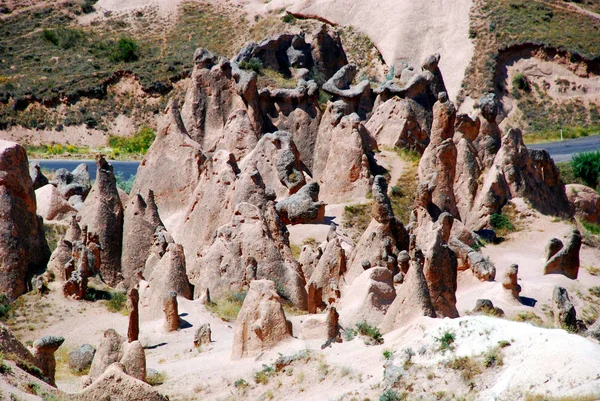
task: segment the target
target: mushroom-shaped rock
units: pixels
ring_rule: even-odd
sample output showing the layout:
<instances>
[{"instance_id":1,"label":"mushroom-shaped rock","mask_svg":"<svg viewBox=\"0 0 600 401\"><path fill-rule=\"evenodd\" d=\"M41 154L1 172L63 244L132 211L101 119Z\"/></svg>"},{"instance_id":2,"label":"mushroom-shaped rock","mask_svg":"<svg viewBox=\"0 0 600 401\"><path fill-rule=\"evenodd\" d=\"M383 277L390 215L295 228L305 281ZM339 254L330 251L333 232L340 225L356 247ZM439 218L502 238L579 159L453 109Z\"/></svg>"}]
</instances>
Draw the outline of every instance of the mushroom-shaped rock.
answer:
<instances>
[{"instance_id":1,"label":"mushroom-shaped rock","mask_svg":"<svg viewBox=\"0 0 600 401\"><path fill-rule=\"evenodd\" d=\"M250 283L249 290L236 321L237 325L235 330L232 353L232 359L238 359L258 354L265 350L273 347L278 343L289 338L291 334L281 303L281 299L275 288L275 283L269 280L255 280Z\"/></svg>"},{"instance_id":2,"label":"mushroom-shaped rock","mask_svg":"<svg viewBox=\"0 0 600 401\"><path fill-rule=\"evenodd\" d=\"M341 99L349 105L351 110L361 116L365 116L366 112L372 110L371 89L369 80L363 80L355 86L350 87L358 71L358 67L352 63L344 66L333 75L328 81L324 83L322 89L333 96L335 100Z\"/></svg>"},{"instance_id":3,"label":"mushroom-shaped rock","mask_svg":"<svg viewBox=\"0 0 600 401\"><path fill-rule=\"evenodd\" d=\"M512 264L507 270L504 277L502 284L503 288L510 292L512 298L518 301L520 300L519 294L521 290L521 286L518 283L518 264Z\"/></svg>"},{"instance_id":4,"label":"mushroom-shaped rock","mask_svg":"<svg viewBox=\"0 0 600 401\"><path fill-rule=\"evenodd\" d=\"M50 256L50 251L45 238L42 221L36 214L36 199L30 175L26 152L24 148L16 143L0 140L0 213L2 217L0 221L0 255L3 255L0 264L0 293L5 293L11 301L26 292L27 284L33 275L44 271Z\"/></svg>"},{"instance_id":5,"label":"mushroom-shaped rock","mask_svg":"<svg viewBox=\"0 0 600 401\"><path fill-rule=\"evenodd\" d=\"M316 182L311 182L303 187L295 194L277 203L276 208L280 216L282 223L288 224L323 223L325 215L325 203L318 201L319 189L319 184Z\"/></svg>"},{"instance_id":6,"label":"mushroom-shaped rock","mask_svg":"<svg viewBox=\"0 0 600 401\"><path fill-rule=\"evenodd\" d=\"M36 361L36 366L39 367L45 377L48 378L48 383L53 386L56 386L55 381L56 360L54 354L58 348L62 345L65 340L63 337L55 336L45 336L33 342L34 351L33 355Z\"/></svg>"},{"instance_id":7,"label":"mushroom-shaped rock","mask_svg":"<svg viewBox=\"0 0 600 401\"><path fill-rule=\"evenodd\" d=\"M99 155L96 159L97 169L96 181L84 203L84 208L80 211L81 219L80 224L88 227L88 231L98 235L101 255L100 272L103 279L111 286L116 286L120 280L121 268L121 257L123 238L123 206L120 199L112 166L107 162L103 156Z\"/></svg>"},{"instance_id":8,"label":"mushroom-shaped rock","mask_svg":"<svg viewBox=\"0 0 600 401\"><path fill-rule=\"evenodd\" d=\"M569 278L573 279L577 278L580 265L580 261L579 254L582 242L582 237L578 230L573 230L570 236L566 246L554 253L547 261L544 268L544 274L562 274ZM551 251L554 252L555 248Z\"/></svg>"}]
</instances>

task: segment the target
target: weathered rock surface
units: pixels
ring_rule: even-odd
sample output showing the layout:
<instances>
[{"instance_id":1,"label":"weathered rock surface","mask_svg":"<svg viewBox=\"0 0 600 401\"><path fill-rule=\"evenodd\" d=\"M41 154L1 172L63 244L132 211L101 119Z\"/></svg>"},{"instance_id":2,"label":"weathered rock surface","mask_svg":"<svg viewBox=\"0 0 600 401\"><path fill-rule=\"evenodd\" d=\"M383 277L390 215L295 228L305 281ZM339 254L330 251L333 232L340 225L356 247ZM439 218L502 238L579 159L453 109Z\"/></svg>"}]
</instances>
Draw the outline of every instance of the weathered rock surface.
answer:
<instances>
[{"instance_id":1,"label":"weathered rock surface","mask_svg":"<svg viewBox=\"0 0 600 401\"><path fill-rule=\"evenodd\" d=\"M57 188L54 185L48 184L35 191L37 207L37 213L46 220L62 220L69 216L77 213L77 209L70 205L61 195Z\"/></svg>"},{"instance_id":2,"label":"weathered rock surface","mask_svg":"<svg viewBox=\"0 0 600 401\"><path fill-rule=\"evenodd\" d=\"M165 330L168 332L179 330L181 321L180 319L178 310L177 293L173 291L168 293L163 296L163 310L165 319L164 324Z\"/></svg>"},{"instance_id":3,"label":"weathered rock surface","mask_svg":"<svg viewBox=\"0 0 600 401\"><path fill-rule=\"evenodd\" d=\"M250 283L249 291L237 318L237 325L234 336L232 354L232 360L255 355L274 346L278 343L289 338L291 334L281 303L281 299L275 289L275 283L269 280L255 280Z\"/></svg>"},{"instance_id":4,"label":"weathered rock surface","mask_svg":"<svg viewBox=\"0 0 600 401\"><path fill-rule=\"evenodd\" d=\"M547 260L544 269L544 274L562 274L571 279L577 279L580 263L579 254L582 242L582 237L578 230L573 230L566 245L559 250L554 247L549 252L552 256Z\"/></svg>"},{"instance_id":5,"label":"weathered rock surface","mask_svg":"<svg viewBox=\"0 0 600 401\"><path fill-rule=\"evenodd\" d=\"M338 238L335 238L328 242L307 284L308 304L308 313L315 313L325 309L327 305L333 304L340 296L340 279L346 268L346 258L344 249L342 248Z\"/></svg>"},{"instance_id":6,"label":"weathered rock surface","mask_svg":"<svg viewBox=\"0 0 600 401\"><path fill-rule=\"evenodd\" d=\"M566 185L566 194L576 217L587 222L596 224L600 223L600 195L593 189L583 185L575 184Z\"/></svg>"},{"instance_id":7,"label":"weathered rock surface","mask_svg":"<svg viewBox=\"0 0 600 401\"><path fill-rule=\"evenodd\" d=\"M63 198L70 201L73 205L80 203L78 202L71 202L72 198L80 198L82 201L85 200L91 189L91 182L87 164L82 163L71 172L66 169L62 168L55 171L55 179L51 183L56 186Z\"/></svg>"},{"instance_id":8,"label":"weathered rock surface","mask_svg":"<svg viewBox=\"0 0 600 401\"><path fill-rule=\"evenodd\" d=\"M90 378L94 381L112 364L121 360L124 354L123 346L126 340L125 338L121 336L113 329L109 329L104 332L104 336L96 352L91 365L89 373Z\"/></svg>"},{"instance_id":9,"label":"weathered rock surface","mask_svg":"<svg viewBox=\"0 0 600 401\"><path fill-rule=\"evenodd\" d=\"M146 380L146 361L144 349L140 342L137 340L124 345L124 354L120 361L120 362L124 367L127 374L139 380L144 381Z\"/></svg>"},{"instance_id":10,"label":"weathered rock surface","mask_svg":"<svg viewBox=\"0 0 600 401\"><path fill-rule=\"evenodd\" d=\"M211 331L210 324L204 323L199 326L194 335L194 346L199 347L203 345L209 345L211 342Z\"/></svg>"},{"instance_id":11,"label":"weathered rock surface","mask_svg":"<svg viewBox=\"0 0 600 401\"><path fill-rule=\"evenodd\" d=\"M48 179L44 175L41 170L39 162L29 162L29 171L33 186L34 191L46 185L49 183Z\"/></svg>"},{"instance_id":12,"label":"weathered rock surface","mask_svg":"<svg viewBox=\"0 0 600 401\"><path fill-rule=\"evenodd\" d=\"M347 64L340 68L328 81L323 84L322 89L333 97L333 101L341 100L348 105L351 113L355 113L364 119L368 113L372 110L373 104L372 100L370 82L364 79L355 86L351 86L358 71L358 67L354 64Z\"/></svg>"},{"instance_id":13,"label":"weathered rock surface","mask_svg":"<svg viewBox=\"0 0 600 401\"><path fill-rule=\"evenodd\" d=\"M323 223L325 215L325 203L318 200L320 188L318 182L311 182L303 187L296 193L288 198L280 201L276 205L276 209L280 216L282 223L289 224Z\"/></svg>"},{"instance_id":14,"label":"weathered rock surface","mask_svg":"<svg viewBox=\"0 0 600 401\"><path fill-rule=\"evenodd\" d=\"M554 326L560 328L572 331L580 331L585 329L585 325L577 319L576 311L575 308L571 302L567 291L564 287L556 286L554 289L552 298L553 302Z\"/></svg>"},{"instance_id":15,"label":"weathered rock surface","mask_svg":"<svg viewBox=\"0 0 600 401\"><path fill-rule=\"evenodd\" d=\"M90 368L91 365L96 352L96 348L89 344L84 344L72 351L68 355L68 360L69 368L74 372L83 372Z\"/></svg>"},{"instance_id":16,"label":"weathered rock surface","mask_svg":"<svg viewBox=\"0 0 600 401\"><path fill-rule=\"evenodd\" d=\"M163 225L154 198L154 194L150 189L145 198L139 193L132 196L126 209L124 214L123 237L123 247L121 259L123 278L128 285L135 285L137 280L136 276L144 270L146 260L153 242L153 235L158 227Z\"/></svg>"},{"instance_id":17,"label":"weathered rock surface","mask_svg":"<svg viewBox=\"0 0 600 401\"><path fill-rule=\"evenodd\" d=\"M458 259L458 269L463 270L470 269L477 278L482 281L494 281L496 273L495 267L493 263L489 258L485 258L481 253L476 251L456 238L452 236L448 242L448 246L456 255Z\"/></svg>"},{"instance_id":18,"label":"weathered rock surface","mask_svg":"<svg viewBox=\"0 0 600 401\"><path fill-rule=\"evenodd\" d=\"M33 355L36 361L36 366L40 368L44 376L48 379L48 383L53 386L56 386L55 380L56 362L54 354L63 343L66 340L62 337L54 336L45 336L33 342L34 351Z\"/></svg>"},{"instance_id":19,"label":"weathered rock surface","mask_svg":"<svg viewBox=\"0 0 600 401\"><path fill-rule=\"evenodd\" d=\"M14 356L19 359L23 361L32 365L36 365L36 360L32 354L26 346L22 344L8 327L4 324L0 322L0 348L5 356Z\"/></svg>"},{"instance_id":20,"label":"weathered rock surface","mask_svg":"<svg viewBox=\"0 0 600 401\"><path fill-rule=\"evenodd\" d=\"M5 293L11 301L27 291L29 283L34 274L39 274L44 271L50 256L50 252L45 237L42 221L36 214L36 200L32 182L29 173L29 167L25 150L22 146L12 142L0 141L0 211L3 217L0 221L0 255L3 255L0 261L0 293Z\"/></svg>"},{"instance_id":21,"label":"weathered rock surface","mask_svg":"<svg viewBox=\"0 0 600 401\"><path fill-rule=\"evenodd\" d=\"M240 290L255 279L267 279L275 282L285 291L285 296L299 308L305 310L307 306L307 297L305 287L305 280L299 265L292 256L284 227L278 219L273 202L268 203L264 213L258 207L248 203L242 202L237 205L236 210L230 222L217 230L216 237L212 245L202 252L198 260L189 271L190 282L195 285L195 298L208 288L212 298L217 299L232 291Z\"/></svg>"},{"instance_id":22,"label":"weathered rock surface","mask_svg":"<svg viewBox=\"0 0 600 401\"><path fill-rule=\"evenodd\" d=\"M392 272L386 267L373 267L365 271L353 281L350 287L346 289L342 298L339 303L340 313L340 319L342 326L347 327L354 326L356 323L364 321L372 325L379 326L390 306L396 297L396 292L394 288Z\"/></svg>"},{"instance_id":23,"label":"weathered rock surface","mask_svg":"<svg viewBox=\"0 0 600 401\"><path fill-rule=\"evenodd\" d=\"M488 315L499 316L504 316L504 311L500 308L494 306L491 300L487 299L477 299L475 306L471 312L478 314L479 313Z\"/></svg>"},{"instance_id":24,"label":"weathered rock surface","mask_svg":"<svg viewBox=\"0 0 600 401\"><path fill-rule=\"evenodd\" d=\"M96 157L97 171L96 181L85 202L83 208L80 212L81 218L80 225L88 227L88 232L96 234L99 238L101 258L100 271L102 278L107 284L114 287L122 279L121 272L121 257L123 242L123 207L117 190L116 181L112 166L101 156Z\"/></svg>"}]
</instances>

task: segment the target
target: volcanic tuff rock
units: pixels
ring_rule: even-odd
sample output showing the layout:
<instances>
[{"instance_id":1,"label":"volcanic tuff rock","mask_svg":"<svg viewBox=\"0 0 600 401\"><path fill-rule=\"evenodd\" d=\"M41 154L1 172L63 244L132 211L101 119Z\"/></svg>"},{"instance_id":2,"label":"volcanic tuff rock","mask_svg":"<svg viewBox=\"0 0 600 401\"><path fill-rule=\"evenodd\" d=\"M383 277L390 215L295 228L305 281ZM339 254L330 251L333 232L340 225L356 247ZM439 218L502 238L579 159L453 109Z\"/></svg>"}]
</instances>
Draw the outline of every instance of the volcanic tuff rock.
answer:
<instances>
[{"instance_id":1,"label":"volcanic tuff rock","mask_svg":"<svg viewBox=\"0 0 600 401\"><path fill-rule=\"evenodd\" d=\"M347 64L341 68L326 82L323 84L322 89L326 92L332 95L333 101L342 100L348 105L351 113L356 113L364 120L367 114L372 110L373 106L370 83L367 79L363 80L355 86L351 86L358 71L358 67L354 64Z\"/></svg>"},{"instance_id":2,"label":"volcanic tuff rock","mask_svg":"<svg viewBox=\"0 0 600 401\"><path fill-rule=\"evenodd\" d=\"M156 206L153 192L148 190L145 200L142 195L138 193L132 196L125 211L123 230L123 249L121 258L122 268L122 275L128 286L136 283L136 275L144 270L145 262L149 254L153 239L153 235L158 227L163 225Z\"/></svg>"},{"instance_id":3,"label":"volcanic tuff rock","mask_svg":"<svg viewBox=\"0 0 600 401\"><path fill-rule=\"evenodd\" d=\"M521 292L521 287L518 283L518 265L514 264L507 269L502 284L503 288L510 291L511 295L515 300L520 301L519 293Z\"/></svg>"},{"instance_id":4,"label":"volcanic tuff rock","mask_svg":"<svg viewBox=\"0 0 600 401\"><path fill-rule=\"evenodd\" d=\"M293 257L284 230L279 221L273 203L269 202L264 213L257 206L243 202L238 204L230 222L217 230L216 237L212 245L202 252L198 260L189 270L190 281L195 285L195 297L199 296L208 287L212 298L217 299L232 291L239 290L248 285L254 279L267 279L276 282L285 293L286 297L299 308L305 310L307 306L307 298L304 278L299 265Z\"/></svg>"},{"instance_id":5,"label":"volcanic tuff rock","mask_svg":"<svg viewBox=\"0 0 600 401\"><path fill-rule=\"evenodd\" d=\"M489 258L485 258L481 253L476 251L453 236L448 240L448 245L452 251L456 254L459 263L458 268L460 270L470 269L477 278L482 281L494 281L496 273L496 270L494 265Z\"/></svg>"},{"instance_id":6,"label":"volcanic tuff rock","mask_svg":"<svg viewBox=\"0 0 600 401\"><path fill-rule=\"evenodd\" d=\"M16 143L0 140L0 211L3 217L0 221L0 255L3 255L0 264L0 293L5 293L11 301L26 292L31 277L44 271L50 256L50 252L45 237L41 218L36 215L36 199L30 175L26 152L24 148Z\"/></svg>"},{"instance_id":7,"label":"volcanic tuff rock","mask_svg":"<svg viewBox=\"0 0 600 401\"><path fill-rule=\"evenodd\" d=\"M54 336L45 336L33 342L34 353L33 355L36 360L36 364L40 369L45 377L49 379L49 385L56 386L55 380L56 360L54 354L63 343L66 340L62 337Z\"/></svg>"},{"instance_id":8,"label":"volcanic tuff rock","mask_svg":"<svg viewBox=\"0 0 600 401\"><path fill-rule=\"evenodd\" d=\"M275 205L283 224L323 223L325 215L325 203L318 200L320 188L318 182L311 182L303 187L295 194L286 199L280 201Z\"/></svg>"},{"instance_id":9,"label":"volcanic tuff rock","mask_svg":"<svg viewBox=\"0 0 600 401\"><path fill-rule=\"evenodd\" d=\"M67 216L76 214L77 210L64 199L57 188L51 184L48 184L35 191L36 201L38 206L37 213L46 220L62 220Z\"/></svg>"},{"instance_id":10,"label":"volcanic tuff rock","mask_svg":"<svg viewBox=\"0 0 600 401\"><path fill-rule=\"evenodd\" d=\"M89 375L92 380L96 380L109 366L116 362L119 362L123 358L124 352L123 346L126 341L124 337L120 336L114 329L109 329L104 332L104 336L95 354L90 368Z\"/></svg>"},{"instance_id":11,"label":"volcanic tuff rock","mask_svg":"<svg viewBox=\"0 0 600 401\"><path fill-rule=\"evenodd\" d=\"M222 148L235 154L238 160L253 148L257 142L262 129L256 84L257 77L255 73L242 70L223 57L219 58L205 49L197 49L194 55L194 68L189 86L181 112L181 116L186 129L192 139L199 144L204 153L211 153Z\"/></svg>"},{"instance_id":12,"label":"volcanic tuff rock","mask_svg":"<svg viewBox=\"0 0 600 401\"><path fill-rule=\"evenodd\" d=\"M123 243L123 207L117 190L116 181L112 167L102 156L98 156L96 160L97 168L97 177L95 183L86 200L83 208L79 213L81 217L80 225L88 227L89 232L98 235L100 243L101 258L100 273L104 281L114 287L121 279L121 255Z\"/></svg>"},{"instance_id":13,"label":"volcanic tuff rock","mask_svg":"<svg viewBox=\"0 0 600 401\"><path fill-rule=\"evenodd\" d=\"M554 238L552 241L557 245L549 247L549 256L544 268L544 274L562 274L571 279L577 279L580 263L579 254L582 242L582 238L580 232L577 230L573 230L570 235L568 242L564 248L559 239L557 243Z\"/></svg>"},{"instance_id":14,"label":"volcanic tuff rock","mask_svg":"<svg viewBox=\"0 0 600 401\"><path fill-rule=\"evenodd\" d=\"M596 224L600 223L600 195L593 189L583 185L575 184L566 185L566 194L570 204L575 214L578 218L588 222Z\"/></svg>"},{"instance_id":15,"label":"volcanic tuff rock","mask_svg":"<svg viewBox=\"0 0 600 401\"><path fill-rule=\"evenodd\" d=\"M34 191L48 184L49 182L47 178L42 172L40 166L39 162L30 162L29 165L29 171L30 175L33 185Z\"/></svg>"},{"instance_id":16,"label":"volcanic tuff rock","mask_svg":"<svg viewBox=\"0 0 600 401\"><path fill-rule=\"evenodd\" d=\"M89 344L84 344L72 351L68 355L68 360L69 368L73 371L78 372L82 372L86 370L90 367L96 352L96 348Z\"/></svg>"},{"instance_id":17,"label":"volcanic tuff rock","mask_svg":"<svg viewBox=\"0 0 600 401\"><path fill-rule=\"evenodd\" d=\"M335 238L328 242L307 283L308 303L308 313L315 313L325 309L327 305L333 304L340 296L340 279L346 268L346 256L338 238Z\"/></svg>"},{"instance_id":18,"label":"volcanic tuff rock","mask_svg":"<svg viewBox=\"0 0 600 401\"><path fill-rule=\"evenodd\" d=\"M234 336L232 354L232 359L238 359L258 354L267 349L271 348L280 342L291 337L290 329L281 304L281 299L276 291L275 282L268 280L255 280L250 282L249 290L236 320L237 324Z\"/></svg>"}]
</instances>

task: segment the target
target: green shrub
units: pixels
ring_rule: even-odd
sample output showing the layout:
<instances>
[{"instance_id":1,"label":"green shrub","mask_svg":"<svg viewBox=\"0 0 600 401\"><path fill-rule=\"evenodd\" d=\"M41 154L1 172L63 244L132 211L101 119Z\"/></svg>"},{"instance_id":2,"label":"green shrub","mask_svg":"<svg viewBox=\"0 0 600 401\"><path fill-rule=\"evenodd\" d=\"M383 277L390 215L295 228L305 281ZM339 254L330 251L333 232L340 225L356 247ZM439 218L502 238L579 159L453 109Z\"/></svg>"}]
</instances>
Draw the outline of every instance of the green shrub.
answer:
<instances>
[{"instance_id":1,"label":"green shrub","mask_svg":"<svg viewBox=\"0 0 600 401\"><path fill-rule=\"evenodd\" d=\"M121 292L115 291L110 294L110 298L107 303L107 307L110 312L121 312L125 306L127 299L126 295L125 294Z\"/></svg>"},{"instance_id":2,"label":"green shrub","mask_svg":"<svg viewBox=\"0 0 600 401\"><path fill-rule=\"evenodd\" d=\"M47 29L48 28L42 30L42 38L47 41L60 48L64 50L70 49L75 47L81 43L85 38L84 32L76 29L67 28Z\"/></svg>"},{"instance_id":3,"label":"green shrub","mask_svg":"<svg viewBox=\"0 0 600 401\"><path fill-rule=\"evenodd\" d=\"M239 388L245 388L248 386L248 382L242 378L237 380L234 383L234 387Z\"/></svg>"},{"instance_id":4,"label":"green shrub","mask_svg":"<svg viewBox=\"0 0 600 401\"><path fill-rule=\"evenodd\" d=\"M590 233L594 235L600 235L600 225L598 224L592 223L585 221L580 221L580 222L585 229Z\"/></svg>"},{"instance_id":5,"label":"green shrub","mask_svg":"<svg viewBox=\"0 0 600 401\"><path fill-rule=\"evenodd\" d=\"M256 57L252 57L249 61L244 61L240 62L239 67L242 69L256 71L254 72L258 73L261 71L263 67L263 63L260 59Z\"/></svg>"},{"instance_id":6,"label":"green shrub","mask_svg":"<svg viewBox=\"0 0 600 401\"><path fill-rule=\"evenodd\" d=\"M373 340L377 344L382 344L384 341L382 334L376 326L373 326L364 321L356 324L356 328L358 333L363 336L367 337Z\"/></svg>"},{"instance_id":7,"label":"green shrub","mask_svg":"<svg viewBox=\"0 0 600 401\"><path fill-rule=\"evenodd\" d=\"M383 352L383 355L384 359L389 360L391 360L392 359L394 355L394 351L389 349L385 349Z\"/></svg>"},{"instance_id":8,"label":"green shrub","mask_svg":"<svg viewBox=\"0 0 600 401\"><path fill-rule=\"evenodd\" d=\"M282 17L282 21L285 23L291 24L295 24L296 19L292 14L286 13L287 14Z\"/></svg>"},{"instance_id":9,"label":"green shrub","mask_svg":"<svg viewBox=\"0 0 600 401\"><path fill-rule=\"evenodd\" d=\"M379 401L400 401L404 399L404 397L403 397L395 391L391 389L387 389L379 398Z\"/></svg>"},{"instance_id":10,"label":"green shrub","mask_svg":"<svg viewBox=\"0 0 600 401\"><path fill-rule=\"evenodd\" d=\"M127 193L128 194L130 194L132 188L135 180L135 175L131 175L127 180L122 172L118 172L115 176L117 186Z\"/></svg>"},{"instance_id":11,"label":"green shrub","mask_svg":"<svg viewBox=\"0 0 600 401\"><path fill-rule=\"evenodd\" d=\"M452 350L454 347L455 336L454 333L447 331L440 337L435 339L439 344L439 350L443 352L447 351L448 350Z\"/></svg>"},{"instance_id":12,"label":"green shrub","mask_svg":"<svg viewBox=\"0 0 600 401\"><path fill-rule=\"evenodd\" d=\"M492 348L485 353L484 358L484 364L486 368L489 368L503 365L503 357L501 347L497 346Z\"/></svg>"},{"instance_id":13,"label":"green shrub","mask_svg":"<svg viewBox=\"0 0 600 401\"><path fill-rule=\"evenodd\" d=\"M275 369L271 366L264 364L263 363L263 368L259 371L254 372L254 379L257 384L267 384L269 380L269 378L275 374Z\"/></svg>"},{"instance_id":14,"label":"green shrub","mask_svg":"<svg viewBox=\"0 0 600 401\"><path fill-rule=\"evenodd\" d=\"M516 228L514 226L507 216L501 213L495 213L490 216L490 225L496 230L503 230L512 231Z\"/></svg>"},{"instance_id":15,"label":"green shrub","mask_svg":"<svg viewBox=\"0 0 600 401\"><path fill-rule=\"evenodd\" d=\"M513 86L514 86L520 90L525 90L523 91L529 92L531 89L529 82L525 76L520 72L519 72L514 75L512 80Z\"/></svg>"},{"instance_id":16,"label":"green shrub","mask_svg":"<svg viewBox=\"0 0 600 401\"><path fill-rule=\"evenodd\" d=\"M147 376L147 377L146 381L149 385L154 386L162 384L166 381L167 377L166 373L162 371L160 371L155 374Z\"/></svg>"},{"instance_id":17,"label":"green shrub","mask_svg":"<svg viewBox=\"0 0 600 401\"><path fill-rule=\"evenodd\" d=\"M135 154L144 155L155 140L156 135L153 129L146 127L141 127L133 137L110 136L109 141L109 146L115 151L121 154Z\"/></svg>"},{"instance_id":18,"label":"green shrub","mask_svg":"<svg viewBox=\"0 0 600 401\"><path fill-rule=\"evenodd\" d=\"M571 165L573 169L573 173L575 177L580 178L590 187L595 188L598 186L598 180L600 173L600 150L595 152L591 152L581 153L574 156L571 161Z\"/></svg>"},{"instance_id":19,"label":"green shrub","mask_svg":"<svg viewBox=\"0 0 600 401\"><path fill-rule=\"evenodd\" d=\"M475 376L481 373L480 364L472 358L467 356L457 357L448 362L446 366L454 370L458 370L461 372L461 376L464 381L469 381Z\"/></svg>"},{"instance_id":20,"label":"green shrub","mask_svg":"<svg viewBox=\"0 0 600 401\"><path fill-rule=\"evenodd\" d=\"M135 61L139 59L138 52L138 46L137 42L133 39L125 37L122 37L115 45L111 54L110 59L114 62L130 62Z\"/></svg>"},{"instance_id":21,"label":"green shrub","mask_svg":"<svg viewBox=\"0 0 600 401\"><path fill-rule=\"evenodd\" d=\"M9 299L6 294L2 293L1 295L0 293L0 319L2 319L9 314L12 308L11 309L11 304Z\"/></svg>"}]
</instances>

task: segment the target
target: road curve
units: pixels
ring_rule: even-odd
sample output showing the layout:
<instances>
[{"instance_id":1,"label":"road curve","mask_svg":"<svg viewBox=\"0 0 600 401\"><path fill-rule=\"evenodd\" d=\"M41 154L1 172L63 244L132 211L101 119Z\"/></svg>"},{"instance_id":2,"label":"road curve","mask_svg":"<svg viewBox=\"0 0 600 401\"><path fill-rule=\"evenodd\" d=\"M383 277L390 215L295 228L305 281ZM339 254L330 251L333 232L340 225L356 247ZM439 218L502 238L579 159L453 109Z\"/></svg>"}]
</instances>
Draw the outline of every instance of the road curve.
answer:
<instances>
[{"instance_id":1,"label":"road curve","mask_svg":"<svg viewBox=\"0 0 600 401\"><path fill-rule=\"evenodd\" d=\"M526 145L530 149L546 149L555 162L561 162L570 161L573 155L576 154L586 152L592 152L600 149L600 136L590 136L573 139L570 139L559 142L553 142L538 144Z\"/></svg>"}]
</instances>

